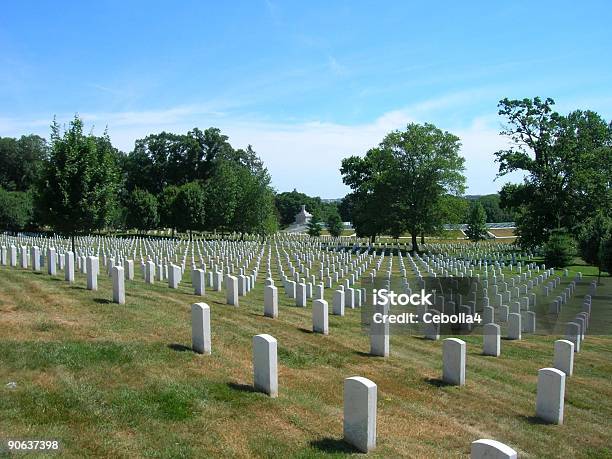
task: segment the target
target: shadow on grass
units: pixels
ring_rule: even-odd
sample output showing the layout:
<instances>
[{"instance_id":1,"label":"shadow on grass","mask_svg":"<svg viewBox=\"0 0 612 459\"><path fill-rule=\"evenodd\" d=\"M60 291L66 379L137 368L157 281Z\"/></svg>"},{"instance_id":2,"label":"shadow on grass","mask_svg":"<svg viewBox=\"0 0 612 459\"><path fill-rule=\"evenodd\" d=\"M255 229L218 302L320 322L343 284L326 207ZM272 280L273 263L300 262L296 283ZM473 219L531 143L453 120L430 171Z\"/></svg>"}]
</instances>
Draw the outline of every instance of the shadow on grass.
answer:
<instances>
[{"instance_id":1,"label":"shadow on grass","mask_svg":"<svg viewBox=\"0 0 612 459\"><path fill-rule=\"evenodd\" d=\"M303 333L309 334L313 334L314 332L310 329L305 328L301 327L298 327L298 330Z\"/></svg>"},{"instance_id":2,"label":"shadow on grass","mask_svg":"<svg viewBox=\"0 0 612 459\"><path fill-rule=\"evenodd\" d=\"M95 298L93 301L99 304L111 304L112 302L113 301L103 298Z\"/></svg>"},{"instance_id":3,"label":"shadow on grass","mask_svg":"<svg viewBox=\"0 0 612 459\"><path fill-rule=\"evenodd\" d=\"M245 392L257 392L253 386L252 385L239 383L230 382L226 385L231 389L236 391Z\"/></svg>"},{"instance_id":4,"label":"shadow on grass","mask_svg":"<svg viewBox=\"0 0 612 459\"><path fill-rule=\"evenodd\" d=\"M360 453L357 449L345 442L341 439L331 438L323 438L323 439L311 441L310 446L323 452L330 453Z\"/></svg>"},{"instance_id":5,"label":"shadow on grass","mask_svg":"<svg viewBox=\"0 0 612 459\"><path fill-rule=\"evenodd\" d=\"M452 386L452 384L450 384L444 381L440 378L426 378L425 377L424 382L432 386L437 387L445 387Z\"/></svg>"},{"instance_id":6,"label":"shadow on grass","mask_svg":"<svg viewBox=\"0 0 612 459\"><path fill-rule=\"evenodd\" d=\"M167 347L172 350L179 352L186 352L188 351L193 352L192 348L178 343L172 343L167 346Z\"/></svg>"},{"instance_id":7,"label":"shadow on grass","mask_svg":"<svg viewBox=\"0 0 612 459\"><path fill-rule=\"evenodd\" d=\"M553 425L555 424L546 421L536 416L528 416L520 415L519 418L526 421L530 424L535 425Z\"/></svg>"},{"instance_id":8,"label":"shadow on grass","mask_svg":"<svg viewBox=\"0 0 612 459\"><path fill-rule=\"evenodd\" d=\"M372 355L370 352L358 351L354 351L354 355L355 354L362 357L370 357L375 358L380 356L378 356Z\"/></svg>"}]
</instances>

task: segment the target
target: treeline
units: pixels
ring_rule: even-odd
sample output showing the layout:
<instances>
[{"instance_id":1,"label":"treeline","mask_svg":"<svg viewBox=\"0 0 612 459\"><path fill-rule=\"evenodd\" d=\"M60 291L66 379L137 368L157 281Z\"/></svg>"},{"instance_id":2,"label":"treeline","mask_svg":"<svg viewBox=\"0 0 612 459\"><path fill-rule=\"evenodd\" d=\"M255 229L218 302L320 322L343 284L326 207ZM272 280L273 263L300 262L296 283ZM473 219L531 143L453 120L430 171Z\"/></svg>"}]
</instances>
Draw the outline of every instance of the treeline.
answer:
<instances>
[{"instance_id":1,"label":"treeline","mask_svg":"<svg viewBox=\"0 0 612 459\"><path fill-rule=\"evenodd\" d=\"M514 100L504 99L499 102L499 113L506 127L501 133L510 140L509 148L492 153L499 167L498 178L517 170L526 175L522 183L503 185L499 197L482 197L468 204L462 196L465 187L464 158L459 155L460 138L429 124L409 124L405 129L389 133L378 146L367 151L364 156L352 156L343 160L341 170L344 183L353 190L347 198L352 221L358 235L374 238L378 235L389 234L396 237L403 234L411 234L413 250L418 250L418 236L435 233L448 223L468 220L471 239L477 241L483 237L485 220L515 220L519 244L524 248L541 249L547 264L558 267L568 265L578 253L585 261L609 272L612 268L612 221L610 214L612 203L612 124L593 111L575 110L564 116L553 110L554 100L530 99Z\"/></svg>"},{"instance_id":2,"label":"treeline","mask_svg":"<svg viewBox=\"0 0 612 459\"><path fill-rule=\"evenodd\" d=\"M20 231L47 227L65 234L75 234L100 230L111 230L169 228L180 231L214 231L264 234L274 232L278 227L278 218L269 173L250 146L245 149L234 149L217 128L202 131L196 128L185 134L164 133L151 135L136 141L134 150L126 155L113 146L106 131L101 137L85 133L82 121L76 116L63 131L57 123L53 123L49 142L37 136L25 136L18 139L0 138L0 224L4 230Z\"/></svg>"}]
</instances>

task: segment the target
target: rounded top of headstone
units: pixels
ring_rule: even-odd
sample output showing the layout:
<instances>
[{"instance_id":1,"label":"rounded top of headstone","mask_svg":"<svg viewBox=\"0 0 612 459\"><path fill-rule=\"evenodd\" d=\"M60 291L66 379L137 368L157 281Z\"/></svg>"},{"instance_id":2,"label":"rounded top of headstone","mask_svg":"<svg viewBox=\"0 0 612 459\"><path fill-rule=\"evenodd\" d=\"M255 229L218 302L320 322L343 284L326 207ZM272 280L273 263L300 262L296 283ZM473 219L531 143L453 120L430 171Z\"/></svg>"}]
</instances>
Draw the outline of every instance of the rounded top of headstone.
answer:
<instances>
[{"instance_id":1,"label":"rounded top of headstone","mask_svg":"<svg viewBox=\"0 0 612 459\"><path fill-rule=\"evenodd\" d=\"M465 341L462 340L457 338L447 338L443 340L443 343L452 343L461 345L465 345L466 344Z\"/></svg>"},{"instance_id":2,"label":"rounded top of headstone","mask_svg":"<svg viewBox=\"0 0 612 459\"><path fill-rule=\"evenodd\" d=\"M510 447L502 443L495 440L487 439L480 439L472 442L472 454L476 450L483 448L489 449L493 449L500 453L502 453L508 457L517 457L517 452Z\"/></svg>"},{"instance_id":3,"label":"rounded top of headstone","mask_svg":"<svg viewBox=\"0 0 612 459\"><path fill-rule=\"evenodd\" d=\"M363 386L367 388L377 388L376 384L372 381L364 377L358 376L353 376L355 377L350 377L345 379L345 384L358 384Z\"/></svg>"},{"instance_id":4,"label":"rounded top of headstone","mask_svg":"<svg viewBox=\"0 0 612 459\"><path fill-rule=\"evenodd\" d=\"M275 338L268 334L258 334L253 337L253 340L262 340L269 343L275 343L277 342L276 338Z\"/></svg>"},{"instance_id":5,"label":"rounded top of headstone","mask_svg":"<svg viewBox=\"0 0 612 459\"><path fill-rule=\"evenodd\" d=\"M192 310L195 309L202 309L202 310L206 309L210 309L208 305L206 303L202 302L198 303L194 303L192 306Z\"/></svg>"},{"instance_id":6,"label":"rounded top of headstone","mask_svg":"<svg viewBox=\"0 0 612 459\"><path fill-rule=\"evenodd\" d=\"M538 373L549 374L554 374L560 377L565 377L565 373L562 371L558 369L554 368L542 368L538 370Z\"/></svg>"}]
</instances>

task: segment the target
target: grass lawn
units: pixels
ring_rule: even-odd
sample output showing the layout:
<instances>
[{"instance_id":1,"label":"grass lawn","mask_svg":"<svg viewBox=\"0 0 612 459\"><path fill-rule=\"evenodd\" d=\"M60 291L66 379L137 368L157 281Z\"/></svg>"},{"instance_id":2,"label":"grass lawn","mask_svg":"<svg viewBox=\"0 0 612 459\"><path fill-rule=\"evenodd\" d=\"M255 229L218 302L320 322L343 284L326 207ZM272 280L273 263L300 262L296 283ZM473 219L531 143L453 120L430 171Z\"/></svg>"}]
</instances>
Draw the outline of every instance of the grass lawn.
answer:
<instances>
[{"instance_id":1,"label":"grass lawn","mask_svg":"<svg viewBox=\"0 0 612 459\"><path fill-rule=\"evenodd\" d=\"M496 228L489 228L488 231L498 237L514 237L515 235L514 229L508 228L500 228L494 229Z\"/></svg>"},{"instance_id":2,"label":"grass lawn","mask_svg":"<svg viewBox=\"0 0 612 459\"><path fill-rule=\"evenodd\" d=\"M373 457L466 457L472 441L481 438L497 439L515 448L521 457L612 457L612 336L588 336L575 362L575 375L567 380L564 426L544 425L534 418L537 369L552 365L554 340L560 336L524 335L523 341L502 341L502 357L496 358L481 356L482 337L467 336L467 385L459 388L441 385L442 344L407 335L391 336L391 356L385 359L368 356L370 339L361 332L359 310L348 310L346 317L329 316L330 336L311 334L311 308L294 308L279 289L280 311L278 320L264 318L262 282L235 308L225 304L223 292L209 293L202 299L192 295L188 271L179 290L170 290L164 282L145 286L137 266L135 281L126 281L127 304L112 304L110 278L100 274L98 292L86 291L84 275L78 274L76 283L70 287L60 275L53 277L15 268L0 267L0 439L59 439L62 449L58 456L72 458L95 457L341 457L355 453L342 442L343 378L362 375L378 384L378 446ZM279 340L279 396L276 400L252 391L251 339L257 333L269 333ZM204 357L191 352L190 305L205 300L211 307L213 355ZM611 313L612 279L606 277L593 300L593 319ZM590 278L586 277L567 309L579 308ZM265 258L260 272L266 273Z\"/></svg>"}]
</instances>

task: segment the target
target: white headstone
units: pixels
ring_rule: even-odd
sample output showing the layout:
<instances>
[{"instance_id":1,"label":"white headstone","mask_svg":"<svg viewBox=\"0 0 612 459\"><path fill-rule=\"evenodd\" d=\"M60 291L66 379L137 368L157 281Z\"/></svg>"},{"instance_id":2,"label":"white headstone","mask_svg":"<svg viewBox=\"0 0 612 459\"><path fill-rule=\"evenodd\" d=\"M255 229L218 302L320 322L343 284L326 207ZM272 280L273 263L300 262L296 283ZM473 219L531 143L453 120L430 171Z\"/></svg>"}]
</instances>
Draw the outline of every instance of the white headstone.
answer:
<instances>
[{"instance_id":1,"label":"white headstone","mask_svg":"<svg viewBox=\"0 0 612 459\"><path fill-rule=\"evenodd\" d=\"M312 315L313 325L313 332L316 333L328 334L328 305L327 301L323 300L314 300L313 303Z\"/></svg>"},{"instance_id":2,"label":"white headstone","mask_svg":"<svg viewBox=\"0 0 612 459\"><path fill-rule=\"evenodd\" d=\"M486 439L482 439L472 442L471 447L470 459L517 459L518 455L516 451L503 443L494 440Z\"/></svg>"},{"instance_id":3,"label":"white headstone","mask_svg":"<svg viewBox=\"0 0 612 459\"><path fill-rule=\"evenodd\" d=\"M239 306L238 285L238 279L234 276L228 274L225 279L226 289L226 302L230 305Z\"/></svg>"},{"instance_id":4,"label":"white headstone","mask_svg":"<svg viewBox=\"0 0 612 459\"><path fill-rule=\"evenodd\" d=\"M455 338L448 338L443 340L443 375L442 379L446 383L454 385L465 385L466 356L466 343L462 340Z\"/></svg>"},{"instance_id":5,"label":"white headstone","mask_svg":"<svg viewBox=\"0 0 612 459\"><path fill-rule=\"evenodd\" d=\"M254 382L254 388L269 395L274 398L278 395L277 351L277 340L268 334L260 334L253 337L253 360Z\"/></svg>"},{"instance_id":6,"label":"white headstone","mask_svg":"<svg viewBox=\"0 0 612 459\"><path fill-rule=\"evenodd\" d=\"M210 313L210 307L205 303L196 303L192 305L191 315L192 327L192 348L196 353L205 354L211 354L211 336Z\"/></svg>"},{"instance_id":7,"label":"white headstone","mask_svg":"<svg viewBox=\"0 0 612 459\"><path fill-rule=\"evenodd\" d=\"M356 376L344 379L344 420L343 424L344 440L351 445L360 451L366 453L372 450L376 447L376 428L377 406L377 387L375 383L368 379Z\"/></svg>"},{"instance_id":8,"label":"white headstone","mask_svg":"<svg viewBox=\"0 0 612 459\"><path fill-rule=\"evenodd\" d=\"M86 258L87 274L87 290L97 290L98 263L98 258L93 256L89 256Z\"/></svg>"},{"instance_id":9,"label":"white headstone","mask_svg":"<svg viewBox=\"0 0 612 459\"><path fill-rule=\"evenodd\" d=\"M38 246L32 246L30 250L31 261L32 269L35 271L39 271L41 270L40 257L40 250Z\"/></svg>"},{"instance_id":10,"label":"white headstone","mask_svg":"<svg viewBox=\"0 0 612 459\"><path fill-rule=\"evenodd\" d=\"M499 357L501 350L500 326L494 323L490 323L483 326L483 354L485 355Z\"/></svg>"},{"instance_id":11,"label":"white headstone","mask_svg":"<svg viewBox=\"0 0 612 459\"><path fill-rule=\"evenodd\" d=\"M547 422L557 424L563 424L564 399L566 374L562 371L555 368L543 368L538 371L537 395L536 402L536 416Z\"/></svg>"},{"instance_id":12,"label":"white headstone","mask_svg":"<svg viewBox=\"0 0 612 459\"><path fill-rule=\"evenodd\" d=\"M278 318L278 290L276 286L272 285L268 285L264 287L264 316L272 318Z\"/></svg>"},{"instance_id":13,"label":"white headstone","mask_svg":"<svg viewBox=\"0 0 612 459\"><path fill-rule=\"evenodd\" d=\"M124 268L120 266L114 266L112 269L113 297L113 302L120 304L125 304L125 297L124 274Z\"/></svg>"},{"instance_id":14,"label":"white headstone","mask_svg":"<svg viewBox=\"0 0 612 459\"><path fill-rule=\"evenodd\" d=\"M194 294L198 296L205 296L205 274L204 270L200 269L193 270L191 275L192 277L192 285L194 289Z\"/></svg>"},{"instance_id":15,"label":"white headstone","mask_svg":"<svg viewBox=\"0 0 612 459\"><path fill-rule=\"evenodd\" d=\"M556 340L554 344L554 368L563 371L568 377L572 375L573 371L574 351L574 343L568 340Z\"/></svg>"},{"instance_id":16,"label":"white headstone","mask_svg":"<svg viewBox=\"0 0 612 459\"><path fill-rule=\"evenodd\" d=\"M508 316L508 334L507 338L511 340L521 340L521 315L518 313L510 313Z\"/></svg>"},{"instance_id":17,"label":"white headstone","mask_svg":"<svg viewBox=\"0 0 612 459\"><path fill-rule=\"evenodd\" d=\"M345 303L344 296L344 291L340 290L336 290L334 293L333 298L332 313L333 315L344 316L344 307Z\"/></svg>"},{"instance_id":18,"label":"white headstone","mask_svg":"<svg viewBox=\"0 0 612 459\"><path fill-rule=\"evenodd\" d=\"M75 268L74 261L75 263L74 254L72 251L67 251L64 256L65 257L64 268L65 280L69 282L69 283L73 283L75 279Z\"/></svg>"}]
</instances>

